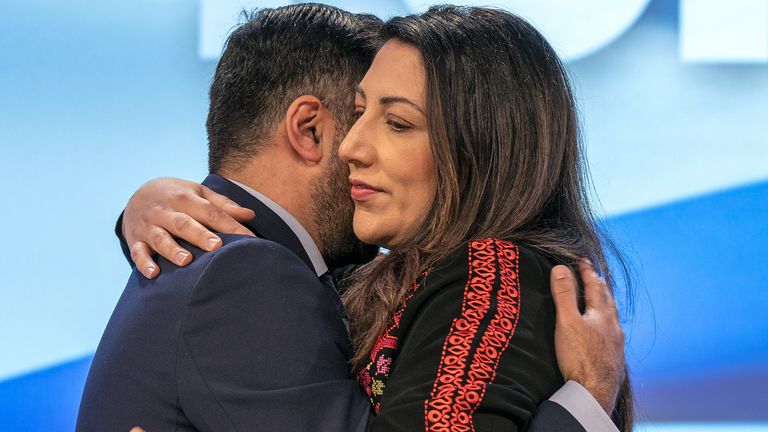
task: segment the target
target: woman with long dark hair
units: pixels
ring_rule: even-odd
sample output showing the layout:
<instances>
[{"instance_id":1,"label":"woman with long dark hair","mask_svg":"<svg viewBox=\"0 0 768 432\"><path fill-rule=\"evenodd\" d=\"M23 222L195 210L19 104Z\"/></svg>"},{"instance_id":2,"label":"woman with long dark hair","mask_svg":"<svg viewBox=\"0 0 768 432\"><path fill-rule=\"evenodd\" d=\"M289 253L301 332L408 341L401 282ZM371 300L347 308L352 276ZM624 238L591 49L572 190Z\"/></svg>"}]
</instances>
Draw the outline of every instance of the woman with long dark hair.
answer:
<instances>
[{"instance_id":1,"label":"woman with long dark hair","mask_svg":"<svg viewBox=\"0 0 768 432\"><path fill-rule=\"evenodd\" d=\"M376 414L371 423L371 430L525 430L537 406L564 383L556 362L554 339L555 316L548 278L553 264L573 264L587 257L612 286L612 279L606 260L607 251L616 252L608 239L601 235L589 205L577 114L566 71L550 45L529 23L507 12L495 9L439 6L419 15L393 18L382 26L381 38L384 43L357 89L355 100L356 121L337 151L350 168L351 195L355 202L354 231L361 240L390 250L357 270L347 279L343 298L355 349L352 366ZM632 431L632 393L627 379L614 406L613 419L622 431Z\"/></svg>"},{"instance_id":2,"label":"woman with long dark hair","mask_svg":"<svg viewBox=\"0 0 768 432\"><path fill-rule=\"evenodd\" d=\"M561 385L553 347L554 312L547 281L552 263L571 263L588 256L610 281L603 245L587 201L576 111L566 72L547 40L527 22L503 10L441 6L420 15L393 18L383 26L384 44L357 90L356 111L359 118L338 150L341 158L349 163L355 204L354 229L361 241L386 247L390 252L358 270L344 298L356 346L355 367L378 415L372 430L507 430L524 429L536 406ZM613 419L625 430L632 430L632 397L625 383Z\"/></svg>"}]
</instances>

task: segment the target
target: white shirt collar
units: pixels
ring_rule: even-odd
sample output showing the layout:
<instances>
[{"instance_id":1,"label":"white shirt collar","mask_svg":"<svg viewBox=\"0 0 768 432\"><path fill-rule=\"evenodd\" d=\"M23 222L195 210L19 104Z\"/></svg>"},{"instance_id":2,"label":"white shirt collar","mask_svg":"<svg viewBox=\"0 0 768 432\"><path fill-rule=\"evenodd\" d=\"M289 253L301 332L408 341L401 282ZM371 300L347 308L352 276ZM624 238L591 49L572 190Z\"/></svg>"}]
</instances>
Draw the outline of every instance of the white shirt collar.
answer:
<instances>
[{"instance_id":1,"label":"white shirt collar","mask_svg":"<svg viewBox=\"0 0 768 432\"><path fill-rule=\"evenodd\" d=\"M328 268L316 244L310 235L297 219L282 207L264 195L252 188L248 186L231 179L226 179L240 187L255 197L281 218L289 227L298 238L304 249L309 257L311 262L318 277L329 271Z\"/></svg>"}]
</instances>

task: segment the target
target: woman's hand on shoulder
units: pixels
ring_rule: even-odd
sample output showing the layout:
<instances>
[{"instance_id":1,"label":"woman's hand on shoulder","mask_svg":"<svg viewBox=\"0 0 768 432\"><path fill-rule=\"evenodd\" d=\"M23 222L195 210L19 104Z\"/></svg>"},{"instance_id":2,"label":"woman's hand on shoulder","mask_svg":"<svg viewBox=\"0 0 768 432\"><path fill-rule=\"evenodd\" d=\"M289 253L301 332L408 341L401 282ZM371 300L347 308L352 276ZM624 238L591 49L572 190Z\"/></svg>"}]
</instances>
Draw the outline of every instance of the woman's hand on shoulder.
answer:
<instances>
[{"instance_id":1,"label":"woman's hand on shoulder","mask_svg":"<svg viewBox=\"0 0 768 432\"><path fill-rule=\"evenodd\" d=\"M222 245L222 241L213 231L232 234L253 235L249 230L239 223L251 220L255 215L252 210L240 206L228 198L215 192L200 184L175 178L159 178L146 183L131 197L124 211L122 226L122 232L131 253L131 258L141 273L150 280L160 274L160 268L151 257L155 252L177 265L184 266L192 261L192 254L178 244L174 237L178 237L206 251L214 250Z\"/></svg>"}]
</instances>

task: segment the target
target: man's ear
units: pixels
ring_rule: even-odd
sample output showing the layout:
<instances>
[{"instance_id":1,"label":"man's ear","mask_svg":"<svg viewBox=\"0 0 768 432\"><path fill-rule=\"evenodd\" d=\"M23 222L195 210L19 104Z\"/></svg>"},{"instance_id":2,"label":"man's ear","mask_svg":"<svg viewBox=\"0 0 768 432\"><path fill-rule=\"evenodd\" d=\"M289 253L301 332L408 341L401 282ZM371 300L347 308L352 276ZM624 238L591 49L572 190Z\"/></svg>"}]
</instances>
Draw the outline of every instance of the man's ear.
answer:
<instances>
[{"instance_id":1,"label":"man's ear","mask_svg":"<svg viewBox=\"0 0 768 432\"><path fill-rule=\"evenodd\" d=\"M334 121L330 112L317 96L303 95L293 101L286 112L285 123L288 141L299 157L310 163L316 164L322 160L324 152L323 143L325 139L332 138L335 133Z\"/></svg>"}]
</instances>

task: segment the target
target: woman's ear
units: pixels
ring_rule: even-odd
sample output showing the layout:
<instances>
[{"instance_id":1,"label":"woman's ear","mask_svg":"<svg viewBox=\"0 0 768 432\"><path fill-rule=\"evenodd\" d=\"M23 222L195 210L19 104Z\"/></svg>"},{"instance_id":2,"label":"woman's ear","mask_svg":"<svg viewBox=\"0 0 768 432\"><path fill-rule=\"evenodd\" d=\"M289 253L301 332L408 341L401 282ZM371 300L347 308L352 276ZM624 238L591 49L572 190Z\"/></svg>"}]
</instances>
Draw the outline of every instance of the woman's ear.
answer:
<instances>
[{"instance_id":1,"label":"woman's ear","mask_svg":"<svg viewBox=\"0 0 768 432\"><path fill-rule=\"evenodd\" d=\"M317 97L309 95L303 95L293 101L286 112L285 123L288 141L293 149L300 158L311 164L319 163L322 159L324 154L323 142L326 138L334 136L335 130L331 113Z\"/></svg>"}]
</instances>

